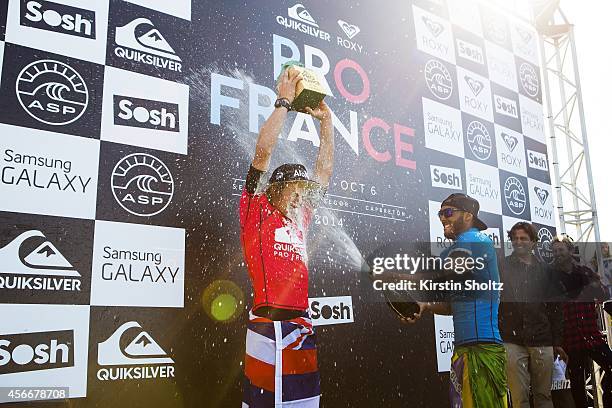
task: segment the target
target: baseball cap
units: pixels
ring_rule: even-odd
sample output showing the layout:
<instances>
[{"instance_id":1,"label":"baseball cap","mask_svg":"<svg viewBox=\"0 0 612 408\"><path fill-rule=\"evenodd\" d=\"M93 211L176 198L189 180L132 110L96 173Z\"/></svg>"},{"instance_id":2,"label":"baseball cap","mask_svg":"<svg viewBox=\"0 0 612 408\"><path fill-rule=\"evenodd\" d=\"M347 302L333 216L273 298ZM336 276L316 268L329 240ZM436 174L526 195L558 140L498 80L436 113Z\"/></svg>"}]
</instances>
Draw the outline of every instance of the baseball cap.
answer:
<instances>
[{"instance_id":1,"label":"baseball cap","mask_svg":"<svg viewBox=\"0 0 612 408\"><path fill-rule=\"evenodd\" d=\"M467 195L460 193L454 193L449 196L442 202L441 207L448 206L456 208L467 212L473 215L473 224L477 229L482 230L487 230L487 225L483 221L478 218L478 214L480 206L477 200Z\"/></svg>"},{"instance_id":2,"label":"baseball cap","mask_svg":"<svg viewBox=\"0 0 612 408\"><path fill-rule=\"evenodd\" d=\"M300 182L304 182L307 188L318 184L309 178L308 173L306 169L302 164L298 164L288 163L289 164L284 164L276 168L273 172L268 182L268 186L277 183Z\"/></svg>"}]
</instances>

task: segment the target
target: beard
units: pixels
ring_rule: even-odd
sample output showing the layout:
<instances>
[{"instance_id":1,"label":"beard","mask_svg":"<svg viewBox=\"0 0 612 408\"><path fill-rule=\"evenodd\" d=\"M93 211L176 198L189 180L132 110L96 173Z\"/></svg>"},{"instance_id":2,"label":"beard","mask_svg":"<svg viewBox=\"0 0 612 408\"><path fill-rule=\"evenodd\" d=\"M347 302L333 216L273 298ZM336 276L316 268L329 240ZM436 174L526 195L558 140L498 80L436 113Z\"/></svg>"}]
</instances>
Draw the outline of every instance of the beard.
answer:
<instances>
[{"instance_id":1,"label":"beard","mask_svg":"<svg viewBox=\"0 0 612 408\"><path fill-rule=\"evenodd\" d=\"M455 223L450 224L450 228L447 233L447 230L445 227L444 231L444 237L452 240L456 239L458 234L457 231L461 232L465 230L466 228L465 229L466 224L463 219L459 219L454 222Z\"/></svg>"}]
</instances>

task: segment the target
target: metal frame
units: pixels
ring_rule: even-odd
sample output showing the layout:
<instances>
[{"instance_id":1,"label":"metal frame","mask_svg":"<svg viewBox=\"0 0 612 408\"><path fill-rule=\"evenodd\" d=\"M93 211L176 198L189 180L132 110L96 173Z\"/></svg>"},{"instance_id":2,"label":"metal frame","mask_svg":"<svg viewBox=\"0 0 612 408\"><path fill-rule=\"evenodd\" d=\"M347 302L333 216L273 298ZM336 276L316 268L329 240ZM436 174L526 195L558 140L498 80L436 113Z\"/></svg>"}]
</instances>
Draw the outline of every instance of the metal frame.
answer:
<instances>
[{"instance_id":1,"label":"metal frame","mask_svg":"<svg viewBox=\"0 0 612 408\"><path fill-rule=\"evenodd\" d=\"M544 86L543 93L546 100L549 135L550 154L552 161L553 184L555 192L560 233L569 233L579 242L595 242L595 252L599 266L599 271L603 271L603 261L601 252L599 227L587 135L573 26L568 21L557 1L545 14L536 18L536 24L540 37L540 46ZM592 371L586 383L587 393L593 400L593 407L601 407L601 380L604 372L594 363ZM586 262L586 254L580 254Z\"/></svg>"}]
</instances>

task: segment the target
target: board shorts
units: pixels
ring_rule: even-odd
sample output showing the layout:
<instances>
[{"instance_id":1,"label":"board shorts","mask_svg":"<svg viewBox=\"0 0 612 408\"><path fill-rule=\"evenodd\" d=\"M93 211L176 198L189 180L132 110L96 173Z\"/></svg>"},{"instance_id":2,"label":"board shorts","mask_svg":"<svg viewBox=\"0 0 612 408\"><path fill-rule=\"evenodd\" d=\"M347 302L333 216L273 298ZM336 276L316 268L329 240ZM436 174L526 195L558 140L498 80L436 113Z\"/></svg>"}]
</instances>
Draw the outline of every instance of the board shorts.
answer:
<instances>
[{"instance_id":1,"label":"board shorts","mask_svg":"<svg viewBox=\"0 0 612 408\"><path fill-rule=\"evenodd\" d=\"M490 344L475 344L456 347L451 361L450 380L450 399L452 408L509 408L506 367L507 361L505 349L502 344Z\"/></svg>"},{"instance_id":2,"label":"board shorts","mask_svg":"<svg viewBox=\"0 0 612 408\"><path fill-rule=\"evenodd\" d=\"M315 336L311 320L307 313L294 319L282 321L275 321L254 315L251 311L249 319L246 341L246 352L244 370L245 376L242 408L278 408L282 407L299 408L318 408L320 399L320 378L318 369Z\"/></svg>"}]
</instances>

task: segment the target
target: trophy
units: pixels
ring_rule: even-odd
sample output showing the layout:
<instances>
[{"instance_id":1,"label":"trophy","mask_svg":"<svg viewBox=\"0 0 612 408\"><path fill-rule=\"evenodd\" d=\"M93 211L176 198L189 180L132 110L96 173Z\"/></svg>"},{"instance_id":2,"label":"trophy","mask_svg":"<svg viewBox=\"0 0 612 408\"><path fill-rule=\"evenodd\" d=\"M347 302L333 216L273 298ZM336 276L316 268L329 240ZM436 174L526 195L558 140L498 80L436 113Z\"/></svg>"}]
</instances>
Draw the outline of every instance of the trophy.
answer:
<instances>
[{"instance_id":1,"label":"trophy","mask_svg":"<svg viewBox=\"0 0 612 408\"><path fill-rule=\"evenodd\" d=\"M317 107L327 94L327 92L321 84L321 80L319 74L311 70L306 68L300 63L296 61L289 61L283 65L282 75L286 69L295 69L300 73L303 79L297 83L295 97L291 105L292 109L296 111L306 113L306 106L314 109Z\"/></svg>"}]
</instances>

